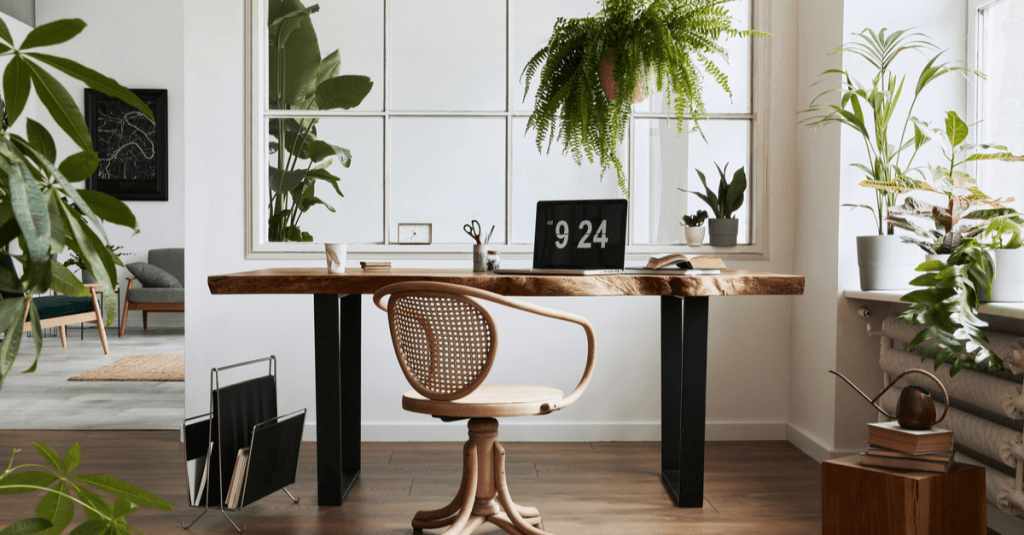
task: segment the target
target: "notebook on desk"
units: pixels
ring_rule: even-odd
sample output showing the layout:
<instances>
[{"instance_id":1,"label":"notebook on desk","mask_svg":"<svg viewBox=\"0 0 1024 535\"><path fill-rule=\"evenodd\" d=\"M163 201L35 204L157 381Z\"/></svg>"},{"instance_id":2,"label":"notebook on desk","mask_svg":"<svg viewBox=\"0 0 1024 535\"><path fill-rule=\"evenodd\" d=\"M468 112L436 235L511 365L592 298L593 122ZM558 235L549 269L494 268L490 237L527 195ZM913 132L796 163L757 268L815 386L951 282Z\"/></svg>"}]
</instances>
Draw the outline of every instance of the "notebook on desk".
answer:
<instances>
[{"instance_id":1,"label":"notebook on desk","mask_svg":"<svg viewBox=\"0 0 1024 535\"><path fill-rule=\"evenodd\" d=\"M621 273L624 267L627 208L627 201L623 199L601 200L539 201L537 207L532 269L499 269L494 272L501 274L528 274L583 275Z\"/></svg>"}]
</instances>

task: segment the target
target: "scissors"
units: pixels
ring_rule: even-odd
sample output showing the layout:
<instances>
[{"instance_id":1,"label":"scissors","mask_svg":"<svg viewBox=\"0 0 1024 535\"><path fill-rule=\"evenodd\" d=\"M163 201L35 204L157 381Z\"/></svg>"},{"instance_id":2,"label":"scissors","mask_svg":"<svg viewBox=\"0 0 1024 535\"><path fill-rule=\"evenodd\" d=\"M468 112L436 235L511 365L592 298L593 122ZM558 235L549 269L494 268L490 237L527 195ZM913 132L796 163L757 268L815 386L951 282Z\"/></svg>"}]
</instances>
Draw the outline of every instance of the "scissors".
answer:
<instances>
[{"instance_id":1,"label":"scissors","mask_svg":"<svg viewBox=\"0 0 1024 535\"><path fill-rule=\"evenodd\" d=\"M465 224L462 229L475 240L478 245L481 244L480 238L482 229L480 223L475 219L469 224Z\"/></svg>"}]
</instances>

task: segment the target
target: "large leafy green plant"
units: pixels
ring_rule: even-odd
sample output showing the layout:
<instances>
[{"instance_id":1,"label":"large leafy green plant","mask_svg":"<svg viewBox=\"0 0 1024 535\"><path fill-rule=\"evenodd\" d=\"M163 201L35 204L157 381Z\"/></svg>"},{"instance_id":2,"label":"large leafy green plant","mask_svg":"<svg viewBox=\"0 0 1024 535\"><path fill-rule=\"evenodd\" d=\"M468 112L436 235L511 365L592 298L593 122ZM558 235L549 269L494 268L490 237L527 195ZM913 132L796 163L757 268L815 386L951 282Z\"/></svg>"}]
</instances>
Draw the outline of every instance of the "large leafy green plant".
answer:
<instances>
[{"instance_id":1,"label":"large leafy green plant","mask_svg":"<svg viewBox=\"0 0 1024 535\"><path fill-rule=\"evenodd\" d=\"M87 24L78 19L64 19L41 25L31 31L20 45L16 47L7 25L0 21L0 56L10 58L3 77L4 118L0 127L0 247L17 240L21 253L13 255L22 265L21 276L0 263L0 291L23 295L0 300L0 328L5 333L0 348L0 388L19 350L26 318L30 319L36 350L36 360L27 371L35 370L42 343L39 315L31 296L51 290L70 296L85 296L89 293L75 275L52 257L68 249L73 251L94 276L106 295L113 295L117 276L116 267L123 264L108 247L102 221L137 229L135 216L123 202L101 192L75 189L74 184L85 180L95 172L99 161L83 116L67 89L43 66L51 68L84 82L89 87L134 106L154 121L151 110L130 91L111 79L72 60L38 52L40 48L66 42L82 31ZM33 89L50 116L81 150L58 163L54 139L41 124L26 117L26 138L8 129L21 115ZM105 299L108 322L114 317L116 299Z\"/></svg>"},{"instance_id":2,"label":"large leafy green plant","mask_svg":"<svg viewBox=\"0 0 1024 535\"><path fill-rule=\"evenodd\" d=\"M897 107L903 94L907 75L898 75L891 70L891 65L902 53L910 51L933 52L939 49L923 33L901 30L890 33L884 28L877 32L867 28L856 35L856 39L835 50L832 54L848 52L868 62L876 71L869 85L862 84L848 70L828 69L821 76L839 75L841 86L824 91L814 98L805 113L812 114L807 122L816 129L831 124L845 125L859 133L864 143L867 162L851 164L864 173L876 191L876 205L851 205L872 210L879 235L894 234L894 225L885 219L897 202L899 195L913 189L913 181L907 176L916 155L929 139L915 121L914 110L919 97L930 84L947 74L955 72L982 74L961 66L939 61L944 51L939 51L926 62L915 83L910 104L904 115L897 114ZM834 92L840 96L838 105L825 102Z\"/></svg>"},{"instance_id":3,"label":"large leafy green plant","mask_svg":"<svg viewBox=\"0 0 1024 535\"><path fill-rule=\"evenodd\" d=\"M904 238L930 253L950 254L958 247L963 239L979 235L983 227L976 224L960 224L962 220L984 221L993 217L1014 212L1002 204L1014 199L992 198L980 190L976 179L961 167L972 161L1022 162L1024 157L1010 153L1005 146L999 145L966 143L969 135L969 128L954 111L948 111L944 129L936 129L925 123L916 120L916 127L920 133L938 144L948 165L929 166L929 180L904 179L904 183L898 186L885 182L865 180L860 185L886 191L922 191L940 194L948 198L947 206L935 206L908 196L902 206L892 208L886 219L892 225L915 233L920 239ZM907 217L930 218L934 223L934 230L922 227ZM978 205L986 208L972 209Z\"/></svg>"},{"instance_id":4,"label":"large leafy green plant","mask_svg":"<svg viewBox=\"0 0 1024 535\"><path fill-rule=\"evenodd\" d=\"M977 315L981 297L989 298L996 268L990 249L969 238L953 252L946 262L936 260L926 261L915 269L925 273L911 281L911 285L922 288L902 296L900 300L912 304L900 317L909 325L926 325L908 344L910 350L922 344L924 358L935 357L935 367L950 360L950 376L965 368L973 368L986 361L989 369L1003 364L998 356L982 344L988 341L982 329L989 325Z\"/></svg>"},{"instance_id":5,"label":"large leafy green plant","mask_svg":"<svg viewBox=\"0 0 1024 535\"><path fill-rule=\"evenodd\" d=\"M128 535L132 532L143 533L129 525L124 517L139 510L140 505L166 510L174 510L171 504L140 488L110 476L98 475L70 475L81 461L81 448L77 442L62 457L52 448L40 443L32 443L49 467L38 464L14 465L14 456L21 450L15 449L7 469L0 474L0 494L21 494L40 491L45 492L35 511L35 516L17 522L0 531L0 535L59 535L72 523L76 503L82 506L87 519L70 533L77 535ZM116 498L112 503L91 488L111 494Z\"/></svg>"},{"instance_id":6,"label":"large leafy green plant","mask_svg":"<svg viewBox=\"0 0 1024 535\"><path fill-rule=\"evenodd\" d=\"M732 27L732 18L725 6L730 0L605 0L603 9L594 16L571 19L558 18L547 45L533 56L523 71L527 93L533 79L537 77L537 91L533 110L526 127L535 130L538 151L558 140L578 164L597 158L603 170L615 166L620 188L626 194L625 171L616 153L616 144L622 140L631 115L632 91L640 82L665 94L670 110L681 119L688 115L697 127L706 113L703 97L704 72L731 96L727 77L712 59L715 55L727 60L727 51L718 43L722 39L766 34L755 31L739 31ZM602 61L614 61L614 79L617 85L615 99L611 100L604 95L598 73ZM676 122L680 134L683 130L684 120Z\"/></svg>"},{"instance_id":7,"label":"large leafy green plant","mask_svg":"<svg viewBox=\"0 0 1024 535\"><path fill-rule=\"evenodd\" d=\"M298 0L270 0L268 26L269 36L268 70L269 102L271 109L305 111L316 110L349 109L359 105L372 88L373 82L366 76L340 75L340 55L338 49L322 58L311 15L319 11L319 5L306 7ZM343 196L339 183L341 179L327 170L335 160L347 168L351 163L351 151L316 138L318 118L308 117L282 118L271 118L269 126L269 154L277 159L269 164L268 236L269 241L313 241L312 235L299 228L299 218L313 206L322 205L333 213L335 208L314 195L316 181L329 182L339 196Z\"/></svg>"}]
</instances>

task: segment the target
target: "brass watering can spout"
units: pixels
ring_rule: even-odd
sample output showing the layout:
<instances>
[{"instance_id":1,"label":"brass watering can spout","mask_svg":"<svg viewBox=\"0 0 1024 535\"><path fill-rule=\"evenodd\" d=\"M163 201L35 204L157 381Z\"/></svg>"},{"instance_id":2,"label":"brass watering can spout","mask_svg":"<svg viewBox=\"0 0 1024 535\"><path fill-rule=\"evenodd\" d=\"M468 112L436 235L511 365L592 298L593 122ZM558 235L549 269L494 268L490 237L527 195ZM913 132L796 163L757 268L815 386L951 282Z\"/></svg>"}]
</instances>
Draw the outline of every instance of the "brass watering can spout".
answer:
<instances>
[{"instance_id":1,"label":"brass watering can spout","mask_svg":"<svg viewBox=\"0 0 1024 535\"><path fill-rule=\"evenodd\" d=\"M948 412L949 402L949 396L943 384L938 378L928 371L914 368L906 371L895 378L880 392L873 398L869 397L848 379L840 373L830 370L829 372L839 377L852 387L881 413L890 418L896 419L901 427L920 430L927 429L943 420ZM917 386L909 386L903 389L897 407L897 414L893 415L884 410L876 403L879 398L902 378L909 373L919 373L929 376L940 388L943 394L945 406L941 417L936 420L935 416L936 412L934 402L928 390Z\"/></svg>"}]
</instances>

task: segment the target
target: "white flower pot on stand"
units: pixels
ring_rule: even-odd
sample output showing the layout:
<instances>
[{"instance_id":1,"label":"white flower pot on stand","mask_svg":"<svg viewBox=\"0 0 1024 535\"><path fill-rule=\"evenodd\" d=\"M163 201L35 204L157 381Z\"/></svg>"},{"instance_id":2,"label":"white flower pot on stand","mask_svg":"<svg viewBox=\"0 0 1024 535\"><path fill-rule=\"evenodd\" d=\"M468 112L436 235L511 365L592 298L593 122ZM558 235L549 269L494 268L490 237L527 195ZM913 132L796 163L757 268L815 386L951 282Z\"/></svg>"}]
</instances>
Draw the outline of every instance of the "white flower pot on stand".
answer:
<instances>
[{"instance_id":1,"label":"white flower pot on stand","mask_svg":"<svg viewBox=\"0 0 1024 535\"><path fill-rule=\"evenodd\" d=\"M687 245L692 246L699 246L703 244L705 233L705 227L702 226L698 227L693 227L687 226L685 229L685 236Z\"/></svg>"},{"instance_id":2,"label":"white flower pot on stand","mask_svg":"<svg viewBox=\"0 0 1024 535\"><path fill-rule=\"evenodd\" d=\"M915 269L921 262L920 250L915 245L902 242L901 237L894 235L875 235L871 236L857 236L858 263L860 271L861 290L899 290L911 288L910 281L918 275Z\"/></svg>"},{"instance_id":3,"label":"white flower pot on stand","mask_svg":"<svg viewBox=\"0 0 1024 535\"><path fill-rule=\"evenodd\" d=\"M1024 248L1016 249L995 249L995 260L996 274L992 284L991 301L996 302L1024 302Z\"/></svg>"}]
</instances>

